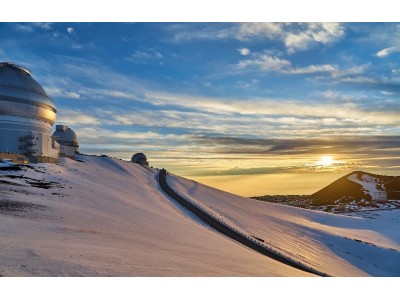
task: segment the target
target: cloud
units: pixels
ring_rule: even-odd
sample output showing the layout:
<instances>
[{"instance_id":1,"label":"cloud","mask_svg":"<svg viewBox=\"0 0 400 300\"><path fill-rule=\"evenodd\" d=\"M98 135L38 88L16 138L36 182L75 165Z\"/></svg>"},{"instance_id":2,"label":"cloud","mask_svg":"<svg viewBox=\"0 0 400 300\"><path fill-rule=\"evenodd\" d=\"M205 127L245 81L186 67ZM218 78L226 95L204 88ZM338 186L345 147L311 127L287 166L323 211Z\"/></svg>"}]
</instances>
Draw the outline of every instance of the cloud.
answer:
<instances>
[{"instance_id":1,"label":"cloud","mask_svg":"<svg viewBox=\"0 0 400 300\"><path fill-rule=\"evenodd\" d=\"M285 73L290 74L307 74L324 72L333 74L338 72L338 71L337 67L329 64L324 64L326 65L311 65L304 67L295 68L285 71Z\"/></svg>"},{"instance_id":2,"label":"cloud","mask_svg":"<svg viewBox=\"0 0 400 300\"><path fill-rule=\"evenodd\" d=\"M372 152L375 154L381 154L381 149L385 149L393 155L397 157L397 152L400 147L400 141L399 136L368 136L363 135L359 136L350 136L338 138L334 137L322 139L323 138L310 138L306 139L300 138L260 139L221 137L203 137L199 138L199 142L212 145L215 149L226 154L247 154L260 154L273 156L278 154L283 155L300 155L298 154L317 155L326 153L345 154L352 154L356 153L368 155Z\"/></svg>"},{"instance_id":3,"label":"cloud","mask_svg":"<svg viewBox=\"0 0 400 300\"><path fill-rule=\"evenodd\" d=\"M53 98L56 97L60 97L74 99L78 99L80 98L80 94L71 91L67 91L61 88L52 86L54 87L45 87L45 91Z\"/></svg>"},{"instance_id":4,"label":"cloud","mask_svg":"<svg viewBox=\"0 0 400 300\"><path fill-rule=\"evenodd\" d=\"M354 75L361 74L365 73L370 66L370 64L366 64L354 66L348 68L342 69L336 65L328 64L322 65L309 65L309 66L293 68L288 70L284 70L285 73L290 74L304 74L323 73L327 73L334 78L343 78L350 75ZM348 80L355 80L355 77L351 76Z\"/></svg>"},{"instance_id":5,"label":"cloud","mask_svg":"<svg viewBox=\"0 0 400 300\"><path fill-rule=\"evenodd\" d=\"M98 125L102 123L102 119L86 113L84 113L79 110L74 110L62 108L58 110L57 116L56 123L61 124L72 125L70 126L77 125ZM81 132L79 129L79 133L81 136Z\"/></svg>"},{"instance_id":6,"label":"cloud","mask_svg":"<svg viewBox=\"0 0 400 300\"><path fill-rule=\"evenodd\" d=\"M292 54L297 51L309 49L318 44L327 45L331 44L341 39L345 34L345 29L343 25L338 23L270 23L266 22L260 23L252 22L254 23L237 23L225 25L213 25L207 24L203 26L195 25L174 25L169 27L169 31L174 34L173 41L178 42L189 40L210 40L233 39L244 41L249 41L257 39L261 39L274 40L282 42L288 53Z\"/></svg>"},{"instance_id":7,"label":"cloud","mask_svg":"<svg viewBox=\"0 0 400 300\"><path fill-rule=\"evenodd\" d=\"M80 98L80 95L78 93L74 92L68 92L65 94L67 98L78 99Z\"/></svg>"},{"instance_id":8,"label":"cloud","mask_svg":"<svg viewBox=\"0 0 400 300\"><path fill-rule=\"evenodd\" d=\"M163 55L159 52L158 52L151 48L144 50L137 50L129 57L135 61L139 61L152 60L157 60L163 58Z\"/></svg>"},{"instance_id":9,"label":"cloud","mask_svg":"<svg viewBox=\"0 0 400 300\"><path fill-rule=\"evenodd\" d=\"M395 47L391 47L383 49L379 51L375 54L378 57L383 58L388 56L396 52L400 52L400 47L394 46Z\"/></svg>"},{"instance_id":10,"label":"cloud","mask_svg":"<svg viewBox=\"0 0 400 300\"><path fill-rule=\"evenodd\" d=\"M310 65L302 67L293 67L291 61L264 53L250 53L248 59L241 60L234 66L236 70L257 70L265 72L270 72L274 71L286 74L299 75L321 73L327 73L334 78L344 77L346 76L360 74L364 73L370 66L370 64L366 64L354 66L345 69L341 69L336 65L329 64L317 65Z\"/></svg>"},{"instance_id":11,"label":"cloud","mask_svg":"<svg viewBox=\"0 0 400 300\"><path fill-rule=\"evenodd\" d=\"M267 54L258 54L253 56L253 58L239 61L239 62L236 66L237 68L242 70L245 69L255 69L253 68L259 69L263 71L277 71L282 70L290 66L291 64L288 60L282 59L275 56L271 56Z\"/></svg>"},{"instance_id":12,"label":"cloud","mask_svg":"<svg viewBox=\"0 0 400 300\"><path fill-rule=\"evenodd\" d=\"M29 33L34 31L37 27L38 28L45 30L49 30L53 28L52 27L53 23L45 22L37 22L33 23L16 23L14 24L14 28L19 31L25 32Z\"/></svg>"},{"instance_id":13,"label":"cloud","mask_svg":"<svg viewBox=\"0 0 400 300\"><path fill-rule=\"evenodd\" d=\"M74 32L74 28L70 27L68 27L67 30L68 33L71 34Z\"/></svg>"},{"instance_id":14,"label":"cloud","mask_svg":"<svg viewBox=\"0 0 400 300\"><path fill-rule=\"evenodd\" d=\"M221 116L228 115L233 116L238 122L244 116L249 116L258 122L261 120L267 121L266 115L271 117L271 129L275 127L276 129L280 126L285 126L294 130L296 126L299 128L292 134L300 134L304 135L317 133L320 128L316 129L315 124L326 118L337 118L337 126L331 128L331 133L337 131L341 125L360 130L365 126L365 130L381 130L375 125L397 126L400 115L398 111L389 110L385 110L381 108L363 108L362 103L357 104L349 102L339 105L335 103L322 103L318 100L304 102L300 100L276 99L231 99L198 97L191 95L185 95L151 92L150 91L145 94L146 99L154 105L173 105L176 107L211 113L217 113ZM306 131L307 127L299 127L298 126L302 124L302 120L312 122ZM284 116L295 117L293 124L289 123L291 119L278 119ZM342 128L344 134L348 134L348 132ZM284 133L293 135L288 131ZM314 127L316 131L310 130ZM320 134L325 134L321 130ZM240 128L239 124L235 127Z\"/></svg>"},{"instance_id":15,"label":"cloud","mask_svg":"<svg viewBox=\"0 0 400 300\"><path fill-rule=\"evenodd\" d=\"M381 91L382 94L386 96L390 96L393 95L393 92L383 91Z\"/></svg>"},{"instance_id":16,"label":"cloud","mask_svg":"<svg viewBox=\"0 0 400 300\"><path fill-rule=\"evenodd\" d=\"M255 37L266 37L271 39L273 38L277 38L283 35L284 31L284 23L244 23L240 24L235 33L235 37L240 40L248 40Z\"/></svg>"},{"instance_id":17,"label":"cloud","mask_svg":"<svg viewBox=\"0 0 400 300\"><path fill-rule=\"evenodd\" d=\"M304 50L309 49L312 45L320 43L326 45L334 42L341 38L344 34L344 29L342 25L338 23L309 23L301 26L302 31L289 31L284 35L283 39L289 53L293 53L298 50Z\"/></svg>"},{"instance_id":18,"label":"cloud","mask_svg":"<svg viewBox=\"0 0 400 300\"><path fill-rule=\"evenodd\" d=\"M250 54L250 50L247 48L241 48L237 49L240 54L244 56L246 56Z\"/></svg>"}]
</instances>

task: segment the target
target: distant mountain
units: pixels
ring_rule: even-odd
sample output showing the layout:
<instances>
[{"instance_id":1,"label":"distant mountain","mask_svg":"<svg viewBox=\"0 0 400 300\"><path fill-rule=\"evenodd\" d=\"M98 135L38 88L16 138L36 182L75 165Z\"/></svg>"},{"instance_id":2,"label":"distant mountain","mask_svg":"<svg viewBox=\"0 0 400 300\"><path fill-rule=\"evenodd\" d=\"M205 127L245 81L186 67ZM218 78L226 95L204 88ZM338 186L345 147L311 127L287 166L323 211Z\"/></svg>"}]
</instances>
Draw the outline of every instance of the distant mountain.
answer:
<instances>
[{"instance_id":1,"label":"distant mountain","mask_svg":"<svg viewBox=\"0 0 400 300\"><path fill-rule=\"evenodd\" d=\"M336 204L339 202L358 201L376 202L390 200L400 200L400 176L388 176L378 175L360 171L355 171L339 179L310 196L315 205L323 205Z\"/></svg>"}]
</instances>

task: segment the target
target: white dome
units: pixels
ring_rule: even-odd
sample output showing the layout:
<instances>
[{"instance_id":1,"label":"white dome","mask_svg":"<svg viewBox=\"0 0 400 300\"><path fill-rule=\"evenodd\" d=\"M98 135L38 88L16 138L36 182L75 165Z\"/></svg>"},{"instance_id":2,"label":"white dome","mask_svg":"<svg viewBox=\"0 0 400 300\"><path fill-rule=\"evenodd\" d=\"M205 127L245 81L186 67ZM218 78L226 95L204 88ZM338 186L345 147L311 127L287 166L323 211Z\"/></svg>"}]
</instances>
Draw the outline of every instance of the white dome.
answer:
<instances>
[{"instance_id":1,"label":"white dome","mask_svg":"<svg viewBox=\"0 0 400 300\"><path fill-rule=\"evenodd\" d=\"M78 147L78 139L76 133L70 128L64 125L56 125L56 130L52 135L59 144L69 146Z\"/></svg>"}]
</instances>

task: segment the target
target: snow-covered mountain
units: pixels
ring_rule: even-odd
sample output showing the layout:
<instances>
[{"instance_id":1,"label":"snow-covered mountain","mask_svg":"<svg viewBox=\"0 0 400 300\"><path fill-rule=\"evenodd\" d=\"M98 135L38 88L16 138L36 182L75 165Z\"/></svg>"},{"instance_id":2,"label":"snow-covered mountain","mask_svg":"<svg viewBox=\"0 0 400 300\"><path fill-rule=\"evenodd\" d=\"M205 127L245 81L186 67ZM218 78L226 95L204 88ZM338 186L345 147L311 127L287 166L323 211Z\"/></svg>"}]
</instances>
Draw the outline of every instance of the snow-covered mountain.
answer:
<instances>
[{"instance_id":1,"label":"snow-covered mountain","mask_svg":"<svg viewBox=\"0 0 400 300\"><path fill-rule=\"evenodd\" d=\"M311 198L319 200L325 204L335 204L335 201L343 199L343 200L358 201L377 201L396 200L400 200L400 176L384 176L358 171L349 174L337 180L331 184L312 195Z\"/></svg>"},{"instance_id":2,"label":"snow-covered mountain","mask_svg":"<svg viewBox=\"0 0 400 300\"><path fill-rule=\"evenodd\" d=\"M22 167L3 164L0 170L0 276L278 276L310 276L311 274L298 270L262 255L230 239L209 227L179 206L162 192L157 182L157 170L113 158L79 155L76 161L64 158L57 164L39 164ZM171 174L167 179L170 186L184 197L189 199L211 214L218 216L239 231L255 237L264 244L304 264L333 276L400 276L400 210L381 212L371 218L336 215L259 201L233 195Z\"/></svg>"}]
</instances>

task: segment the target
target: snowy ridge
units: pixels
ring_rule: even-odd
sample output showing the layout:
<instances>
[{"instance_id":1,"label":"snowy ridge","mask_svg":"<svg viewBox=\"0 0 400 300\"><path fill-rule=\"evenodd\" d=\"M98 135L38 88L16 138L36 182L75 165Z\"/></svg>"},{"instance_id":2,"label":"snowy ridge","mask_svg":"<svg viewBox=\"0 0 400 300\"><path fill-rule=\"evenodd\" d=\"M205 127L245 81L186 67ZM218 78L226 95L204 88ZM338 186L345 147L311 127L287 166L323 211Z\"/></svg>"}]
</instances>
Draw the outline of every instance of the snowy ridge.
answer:
<instances>
[{"instance_id":1,"label":"snowy ridge","mask_svg":"<svg viewBox=\"0 0 400 300\"><path fill-rule=\"evenodd\" d=\"M359 179L357 174L354 173L347 177L347 179L361 185L365 193L370 195L373 201L374 200L386 200L387 198L387 194L382 185L381 181L377 178L372 177L372 176L367 174L363 174L361 175L361 179ZM377 188L380 187L380 189Z\"/></svg>"}]
</instances>

